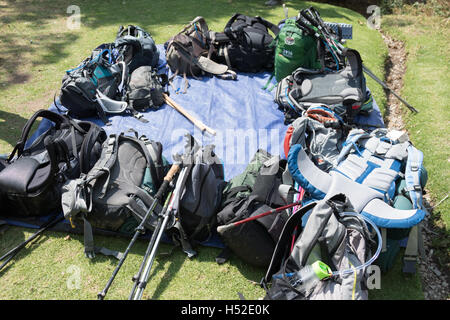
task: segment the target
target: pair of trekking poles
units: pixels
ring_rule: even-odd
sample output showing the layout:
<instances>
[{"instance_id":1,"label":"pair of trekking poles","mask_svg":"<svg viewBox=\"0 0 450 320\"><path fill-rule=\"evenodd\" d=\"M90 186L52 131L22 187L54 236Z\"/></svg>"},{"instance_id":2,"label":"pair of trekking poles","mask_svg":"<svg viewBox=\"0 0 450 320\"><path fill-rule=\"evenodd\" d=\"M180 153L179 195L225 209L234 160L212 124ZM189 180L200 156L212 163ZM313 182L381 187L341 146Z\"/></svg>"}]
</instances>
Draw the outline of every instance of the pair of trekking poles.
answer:
<instances>
[{"instance_id":1,"label":"pair of trekking poles","mask_svg":"<svg viewBox=\"0 0 450 320\"><path fill-rule=\"evenodd\" d=\"M311 8L301 10L296 20L298 27L318 40L323 41L330 51L334 58L338 60L337 64L343 59L342 54L345 48L337 39L331 27L327 26L320 16L320 15L314 7L309 7ZM396 97L411 111L415 113L420 112L412 106L394 91L384 82L380 79L370 70L363 64L363 71L379 84L386 90L393 94Z\"/></svg>"},{"instance_id":2,"label":"pair of trekking poles","mask_svg":"<svg viewBox=\"0 0 450 320\"><path fill-rule=\"evenodd\" d=\"M145 226L152 215L157 214L157 223L154 229L149 243L145 253L137 275L133 277L134 284L129 296L129 300L140 300L148 281L153 263L156 256L159 244L169 221L175 217L176 213L176 205L179 200L189 172L189 167L184 165L182 169L180 164L173 164L163 181L155 196L153 201L137 228L129 244L107 283L105 287L97 296L99 300L103 300L129 253L139 236L145 233ZM165 201L163 207L160 213L155 212L156 207L165 196ZM174 179L177 174L178 178Z\"/></svg>"}]
</instances>

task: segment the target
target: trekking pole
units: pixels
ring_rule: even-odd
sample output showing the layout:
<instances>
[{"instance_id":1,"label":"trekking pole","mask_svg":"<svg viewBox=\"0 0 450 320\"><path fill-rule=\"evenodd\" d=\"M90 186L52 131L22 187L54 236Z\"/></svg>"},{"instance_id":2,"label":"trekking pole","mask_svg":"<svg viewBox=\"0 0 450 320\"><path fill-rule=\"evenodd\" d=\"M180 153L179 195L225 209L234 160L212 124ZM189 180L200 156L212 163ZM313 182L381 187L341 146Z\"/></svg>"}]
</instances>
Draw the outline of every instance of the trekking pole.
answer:
<instances>
[{"instance_id":1,"label":"trekking pole","mask_svg":"<svg viewBox=\"0 0 450 320\"><path fill-rule=\"evenodd\" d=\"M163 219L162 218L167 210L168 206L173 195L173 194L172 190L168 195L162 211L160 215L158 215L158 220L156 228L153 231L152 236L146 250L143 260L140 265L138 273L132 278L132 279L134 283L133 287L129 296L129 300L131 300L135 292L138 285L138 281L142 275L143 270L145 261L147 260L151 252L151 251L155 244L158 233L159 234L162 224Z\"/></svg>"},{"instance_id":2,"label":"trekking pole","mask_svg":"<svg viewBox=\"0 0 450 320\"><path fill-rule=\"evenodd\" d=\"M103 300L105 297L116 276L123 264L127 256L140 234L143 234L145 231L145 225L147 221L153 212L157 205L160 200L161 200L168 189L173 178L180 168L179 164L173 164L166 176L164 178L163 182L157 192L152 203L141 222L136 229L135 233L118 264L113 272L104 289L97 296L99 300Z\"/></svg>"},{"instance_id":3,"label":"trekking pole","mask_svg":"<svg viewBox=\"0 0 450 320\"><path fill-rule=\"evenodd\" d=\"M180 197L182 192L185 181L185 177L189 170L188 167L184 167L180 173L174 190L167 209L164 214L163 219L154 243L152 247L150 255L149 255L142 273L140 277L137 281L134 291L131 292L130 296L130 300L139 300L141 299L149 278L151 269L163 234L170 217L172 215L175 213L174 205L176 204Z\"/></svg>"},{"instance_id":4,"label":"trekking pole","mask_svg":"<svg viewBox=\"0 0 450 320\"><path fill-rule=\"evenodd\" d=\"M367 74L374 80L378 83L385 89L387 90L400 100L409 110L415 113L416 113L420 112L402 98L384 82L381 80L371 71L363 64L363 69L366 74Z\"/></svg>"},{"instance_id":5,"label":"trekking pole","mask_svg":"<svg viewBox=\"0 0 450 320\"><path fill-rule=\"evenodd\" d=\"M303 9L305 10L300 11L300 15L315 27L317 28L322 35L322 39L339 62L342 60L341 54L340 53L333 43L325 35L326 31L323 25L320 21L316 19L315 15L309 10L307 9ZM332 37L328 34L330 38Z\"/></svg>"},{"instance_id":6,"label":"trekking pole","mask_svg":"<svg viewBox=\"0 0 450 320\"><path fill-rule=\"evenodd\" d=\"M313 23L316 24L321 25L320 32L321 30L321 35L312 28L300 20L297 20L297 24L305 29L312 35L318 39L323 40L328 42L327 35L331 39L336 46L338 56L342 55L342 52L345 48L341 43L333 38L326 30L325 26L319 15L318 20ZM363 71L379 84L385 89L387 90L400 100L409 110L415 113L420 112L402 98L384 82L380 79L370 70L363 64L362 65ZM315 16L318 17L317 10ZM315 19L309 17L312 21Z\"/></svg>"},{"instance_id":7,"label":"trekking pole","mask_svg":"<svg viewBox=\"0 0 450 320\"><path fill-rule=\"evenodd\" d=\"M8 262L12 260L19 251L45 231L60 222L64 220L64 216L60 216L52 220L47 222L36 232L27 239L17 246L9 251L1 257L0 256L0 261L4 261L3 262L0 266L0 270L2 270L8 263Z\"/></svg>"},{"instance_id":8,"label":"trekking pole","mask_svg":"<svg viewBox=\"0 0 450 320\"><path fill-rule=\"evenodd\" d=\"M293 203L273 209L255 216L247 218L242 220L217 227L217 231L220 233L238 226L245 223L258 219L271 214L280 212L286 209L302 204L302 200L300 200Z\"/></svg>"}]
</instances>

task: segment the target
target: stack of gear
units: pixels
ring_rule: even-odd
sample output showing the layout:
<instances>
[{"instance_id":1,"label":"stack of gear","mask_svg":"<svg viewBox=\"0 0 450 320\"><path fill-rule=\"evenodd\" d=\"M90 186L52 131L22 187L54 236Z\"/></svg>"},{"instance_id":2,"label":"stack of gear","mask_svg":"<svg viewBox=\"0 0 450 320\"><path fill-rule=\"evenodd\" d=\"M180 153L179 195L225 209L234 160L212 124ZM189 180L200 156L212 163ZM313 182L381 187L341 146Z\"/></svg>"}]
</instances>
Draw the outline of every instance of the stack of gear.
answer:
<instances>
[{"instance_id":1,"label":"stack of gear","mask_svg":"<svg viewBox=\"0 0 450 320\"><path fill-rule=\"evenodd\" d=\"M304 146L300 144L291 145L288 156L288 167L293 179L304 189L312 199L326 199L331 195L339 192L345 194L351 202L356 212L360 213L374 222L378 227L386 229L383 233L385 239L388 234L398 240L402 236L409 234L408 244L405 254L404 272L415 272L415 264L418 254L419 242L419 224L425 216L426 210L422 203L422 194L427 178L426 170L423 166L423 154L412 145L406 134L399 135L397 131L389 131L383 128L368 133L361 129L353 129L348 135L342 149L334 160L332 169L327 172L320 170L310 158ZM382 242L386 245L386 239Z\"/></svg>"},{"instance_id":2,"label":"stack of gear","mask_svg":"<svg viewBox=\"0 0 450 320\"><path fill-rule=\"evenodd\" d=\"M74 232L84 233L85 256L92 258L98 253L115 256L119 263L110 280L98 297L102 300L136 239L150 231L151 237L129 299L141 299L163 233L190 258L196 256L195 245L218 236L226 248L216 261L223 264L231 252L245 262L254 266L268 268L262 283L267 291L266 299L367 299L366 268L375 261L386 271L392 267L402 239L409 237L404 259L404 272L413 272L420 247L420 224L426 213L421 196L427 179L422 152L413 146L406 134L385 129L365 131L354 121L357 115L368 115L372 109L372 100L363 72L368 73L357 50L342 47L342 26L326 24L313 7L301 11L297 18L286 18L281 28L260 17L234 13L222 32L211 32L204 18L199 16L164 44L167 64L173 74L170 79L164 74L158 74L159 52L150 34L138 26L120 27L114 42L100 45L77 67L67 71L63 79L59 101L55 106L64 115L44 110L37 111L27 122L20 138L9 157L0 159L0 205L12 214L28 218L63 211L63 215L45 223L30 239L0 258L6 258L0 269L27 243L65 218L69 220ZM272 71L277 81L275 101L285 115L285 124L290 124L284 140L285 160L260 148L242 173L226 182L223 163L216 154L214 144L201 145L187 133L184 153L174 155L172 165L163 157L163 145L132 129L133 135L110 133L93 123L72 119L98 117L108 124L107 115L129 113L142 122L148 122L140 112L149 108L156 110L165 102L185 116L204 132L217 133L192 116L168 96L167 86L177 74L185 78L185 93L188 87L187 77L216 76L222 79L235 80L238 72ZM94 246L93 234L102 231L133 237L125 253ZM33 125L40 116L53 124L32 142L29 136Z\"/></svg>"},{"instance_id":3,"label":"stack of gear","mask_svg":"<svg viewBox=\"0 0 450 320\"><path fill-rule=\"evenodd\" d=\"M271 260L270 265L262 282L267 291L266 300L368 300L368 292L366 284L367 278L366 268L375 260L381 248L381 241L379 232L374 225L355 212L347 198L340 193L328 199L310 203L291 215L285 225L278 241ZM378 233L378 248L372 256L371 252L375 242L367 224ZM302 217L310 211L306 226L302 228ZM270 289L266 288L271 283Z\"/></svg>"},{"instance_id":4,"label":"stack of gear","mask_svg":"<svg viewBox=\"0 0 450 320\"><path fill-rule=\"evenodd\" d=\"M121 26L114 43L102 44L93 51L90 57L86 58L80 65L73 69L67 71L62 81L61 93L59 99L60 104L66 109L69 116L78 118L99 117L104 123L108 123L106 114L120 114L128 112L143 122L147 122L135 108L135 107L142 111L149 107L157 108L164 103L162 96L164 87L167 81L164 75L158 75L156 69L159 59L159 53L151 36L140 27L131 25L126 28ZM55 101L55 106L59 109L58 105Z\"/></svg>"},{"instance_id":5,"label":"stack of gear","mask_svg":"<svg viewBox=\"0 0 450 320\"><path fill-rule=\"evenodd\" d=\"M257 266L267 267L279 236L288 215L288 211L284 210L275 214L271 214L232 228L224 228L225 225L235 224L248 218L255 217L263 213L292 202L293 194L291 185L283 180L283 175L286 165L286 160L281 160L279 156L273 156L263 150L258 150L252 160L243 173L230 180L224 190L222 207L217 214L218 226L217 231L227 247L242 260L252 265Z\"/></svg>"},{"instance_id":6,"label":"stack of gear","mask_svg":"<svg viewBox=\"0 0 450 320\"><path fill-rule=\"evenodd\" d=\"M100 155L101 145L106 138L106 132L94 123L86 121L76 121L68 117L46 110L39 110L28 120L23 129L21 137L7 160L1 162L3 168L0 172L0 187L4 200L3 204L11 216L38 216L47 215L61 209L61 188L65 181L75 178L90 170ZM32 128L38 118L50 121L54 124L30 144L29 137Z\"/></svg>"}]
</instances>

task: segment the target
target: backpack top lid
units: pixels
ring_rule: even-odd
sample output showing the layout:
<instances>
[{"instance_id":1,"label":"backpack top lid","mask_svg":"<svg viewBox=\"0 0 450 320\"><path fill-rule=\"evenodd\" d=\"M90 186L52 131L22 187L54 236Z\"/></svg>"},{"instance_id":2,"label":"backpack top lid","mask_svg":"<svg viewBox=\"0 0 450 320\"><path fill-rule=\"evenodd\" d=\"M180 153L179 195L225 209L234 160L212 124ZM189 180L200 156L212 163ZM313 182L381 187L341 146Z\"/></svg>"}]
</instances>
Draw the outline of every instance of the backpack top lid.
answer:
<instances>
[{"instance_id":1,"label":"backpack top lid","mask_svg":"<svg viewBox=\"0 0 450 320\"><path fill-rule=\"evenodd\" d=\"M153 39L149 33L140 27L135 25L130 25L126 28L120 25L115 41L115 46L120 49L121 53L123 56L124 60L127 64L130 73L140 66L147 65L154 67L157 67L159 60L159 56L160 54Z\"/></svg>"}]
</instances>

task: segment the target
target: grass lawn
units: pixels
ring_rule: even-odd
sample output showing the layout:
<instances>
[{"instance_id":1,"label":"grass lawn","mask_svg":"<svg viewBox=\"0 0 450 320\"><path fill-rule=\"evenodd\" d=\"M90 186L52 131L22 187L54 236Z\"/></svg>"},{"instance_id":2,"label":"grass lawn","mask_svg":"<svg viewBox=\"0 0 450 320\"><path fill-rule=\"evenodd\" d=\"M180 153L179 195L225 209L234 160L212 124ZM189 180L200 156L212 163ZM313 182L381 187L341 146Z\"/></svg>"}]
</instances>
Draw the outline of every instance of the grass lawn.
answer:
<instances>
[{"instance_id":1,"label":"grass lawn","mask_svg":"<svg viewBox=\"0 0 450 320\"><path fill-rule=\"evenodd\" d=\"M403 94L405 99L420 110L419 114L413 115L405 111L404 118L412 141L424 154L424 161L429 177L427 185L432 205L436 205L449 194L450 174L450 149L448 145L448 138L450 134L450 79L449 70L450 62L448 54L450 52L448 19L434 15L430 16L417 14L412 10L402 15L390 15L383 18L382 23L382 28L393 37L405 42L408 55ZM433 223L437 229L438 235L433 242L439 263L448 269L450 265L450 255L449 251L450 241L450 201L447 199L439 204L433 211Z\"/></svg>"},{"instance_id":2,"label":"grass lawn","mask_svg":"<svg viewBox=\"0 0 450 320\"><path fill-rule=\"evenodd\" d=\"M127 1L76 1L81 11L81 28L73 31L67 28L67 8L73 1L0 1L0 21L4 31L0 37L0 153L9 153L15 144L27 119L38 109L48 108L59 89L64 71L75 66L99 44L113 41L119 25L136 24L149 31L157 43L163 43L179 31L188 22L198 15L204 16L211 30L222 30L229 18L236 12L255 16L259 15L275 23L284 18L282 7L267 8L262 0L236 1L225 0L185 1L160 0L146 1L141 0ZM116 260L100 256L91 261L83 256L83 236L47 232L40 240L21 251L14 260L0 275L0 299L96 299L96 294L104 287L116 264ZM222 265L217 265L214 259L219 253L218 249L201 247L197 258L190 260L178 249L170 256L158 256L153 267L151 279L143 299L238 299L238 290L248 299L257 299L265 296L258 284L266 270L251 267L234 258ZM430 177L429 185L434 199L439 200L447 191L449 157L447 148L439 148L446 143L433 132L443 132L442 139L448 137L448 111L442 103L448 101L448 80L439 91L433 79L438 75L423 64L428 62L436 71L448 78L445 68L448 64L435 63L433 57L408 66L405 98L422 112L408 119L414 141L425 154ZM353 24L353 39L347 44L360 52L366 66L382 79L387 50L379 33L367 27L363 16L353 11L324 4L299 1L286 1L291 15L312 4L318 9L325 20ZM419 275L409 278L400 273L400 261L396 268L382 277L381 290L371 290L370 299L423 299ZM137 271L147 244L140 240L134 247L122 268L108 294L108 299L127 299L132 285L131 278ZM390 26L395 36L411 37L410 57L421 57L421 52L433 52L428 36L421 40L395 26L396 19L392 18ZM22 228L12 228L0 237L0 254L31 235L31 230ZM124 251L129 239L96 236L96 245ZM385 109L386 97L380 86L367 76L368 85L381 109ZM448 201L439 207L442 216L448 218ZM442 120L427 122L438 110L442 111ZM442 60L448 51L441 47L435 54ZM162 244L161 252L171 250L170 246ZM435 32L432 39L443 40ZM435 158L444 160L434 164ZM422 94L418 89L427 90ZM414 77L419 73L425 76Z\"/></svg>"}]
</instances>

